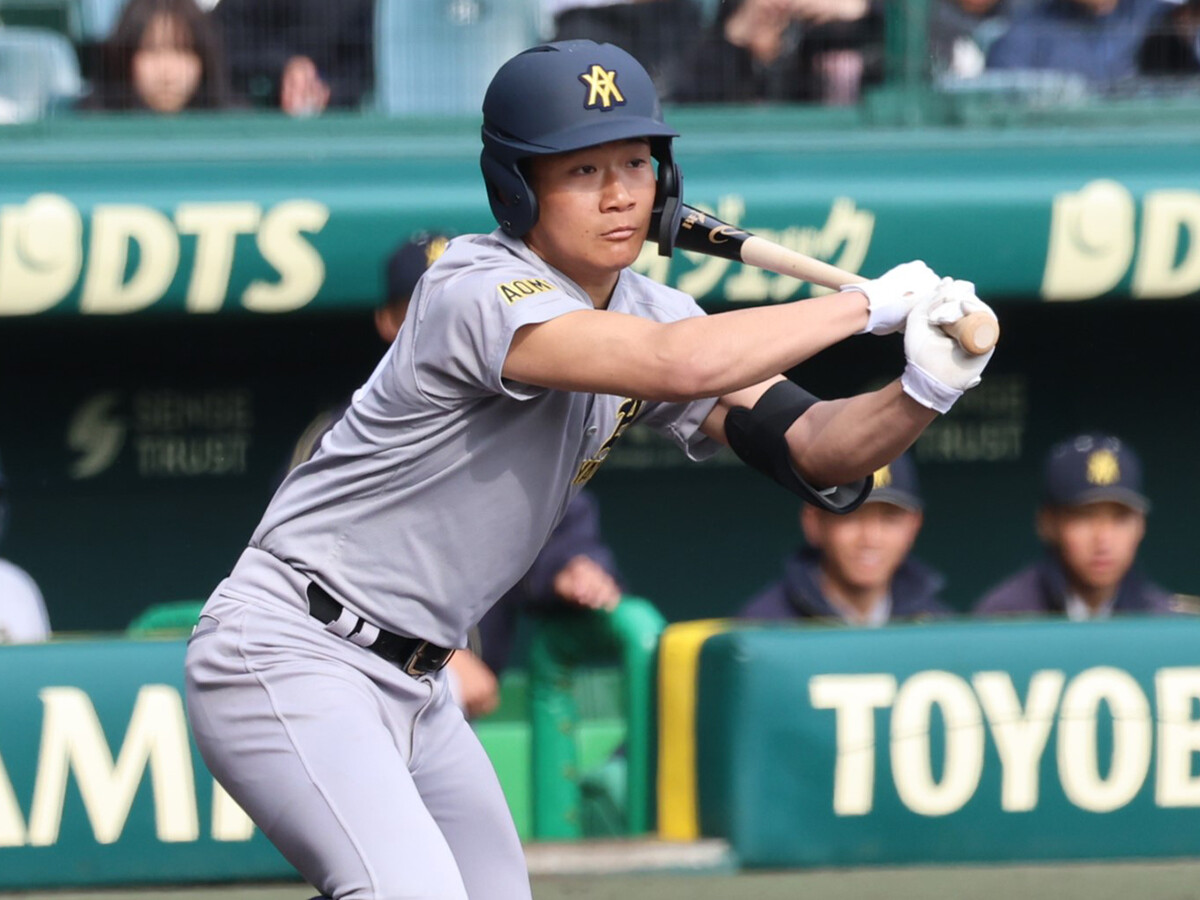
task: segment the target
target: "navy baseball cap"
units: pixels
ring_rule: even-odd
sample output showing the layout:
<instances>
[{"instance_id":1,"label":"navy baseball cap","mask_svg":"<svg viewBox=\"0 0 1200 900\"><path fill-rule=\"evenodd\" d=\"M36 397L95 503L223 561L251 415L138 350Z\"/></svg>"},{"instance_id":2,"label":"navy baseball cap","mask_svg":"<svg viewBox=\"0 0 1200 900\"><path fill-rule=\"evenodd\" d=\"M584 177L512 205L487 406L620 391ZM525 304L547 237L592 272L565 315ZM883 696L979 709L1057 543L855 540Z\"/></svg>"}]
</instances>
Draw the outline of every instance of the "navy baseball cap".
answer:
<instances>
[{"instance_id":1,"label":"navy baseball cap","mask_svg":"<svg viewBox=\"0 0 1200 900\"><path fill-rule=\"evenodd\" d=\"M910 453L905 453L893 461L874 472L874 487L863 503L888 503L915 512L921 511L923 507L915 465Z\"/></svg>"},{"instance_id":2,"label":"navy baseball cap","mask_svg":"<svg viewBox=\"0 0 1200 900\"><path fill-rule=\"evenodd\" d=\"M1142 512L1149 511L1150 503L1143 491L1142 464L1134 449L1115 435L1101 433L1088 433L1078 435L1058 443L1050 450L1045 463L1044 490L1043 502L1048 506L1071 507L1106 501L1119 503Z\"/></svg>"},{"instance_id":3,"label":"navy baseball cap","mask_svg":"<svg viewBox=\"0 0 1200 900\"><path fill-rule=\"evenodd\" d=\"M386 268L386 285L387 291L386 302L410 298L419 279L433 262L442 255L449 243L449 236L439 233L424 233L413 238L401 245L389 258Z\"/></svg>"}]
</instances>

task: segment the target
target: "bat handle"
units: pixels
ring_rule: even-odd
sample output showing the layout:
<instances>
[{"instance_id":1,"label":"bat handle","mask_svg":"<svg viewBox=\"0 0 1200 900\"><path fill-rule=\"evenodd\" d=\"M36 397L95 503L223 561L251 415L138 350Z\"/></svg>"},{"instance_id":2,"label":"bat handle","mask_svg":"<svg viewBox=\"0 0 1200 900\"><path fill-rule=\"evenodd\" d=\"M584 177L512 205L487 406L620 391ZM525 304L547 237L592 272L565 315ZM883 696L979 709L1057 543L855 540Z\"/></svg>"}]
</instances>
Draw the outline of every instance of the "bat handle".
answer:
<instances>
[{"instance_id":1,"label":"bat handle","mask_svg":"<svg viewBox=\"0 0 1200 900\"><path fill-rule=\"evenodd\" d=\"M973 355L982 355L990 351L996 344L999 336L999 324L997 319L988 312L978 311L967 315L953 322L940 325L944 332L955 339L964 350Z\"/></svg>"}]
</instances>

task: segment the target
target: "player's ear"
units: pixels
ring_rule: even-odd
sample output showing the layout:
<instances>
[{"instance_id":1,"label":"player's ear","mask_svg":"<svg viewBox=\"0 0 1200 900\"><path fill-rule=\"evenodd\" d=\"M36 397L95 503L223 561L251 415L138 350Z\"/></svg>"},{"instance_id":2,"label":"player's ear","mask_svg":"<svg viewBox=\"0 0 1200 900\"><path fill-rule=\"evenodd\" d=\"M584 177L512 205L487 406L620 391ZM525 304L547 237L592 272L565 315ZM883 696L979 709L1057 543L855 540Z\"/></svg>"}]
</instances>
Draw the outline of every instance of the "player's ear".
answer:
<instances>
[{"instance_id":1,"label":"player's ear","mask_svg":"<svg viewBox=\"0 0 1200 900\"><path fill-rule=\"evenodd\" d=\"M1049 507L1041 507L1035 517L1035 528L1038 538L1045 544L1049 546L1057 546L1059 534L1057 512Z\"/></svg>"},{"instance_id":2,"label":"player's ear","mask_svg":"<svg viewBox=\"0 0 1200 900\"><path fill-rule=\"evenodd\" d=\"M822 512L810 505L802 504L799 517L801 529L807 544L815 549L821 549L823 541Z\"/></svg>"}]
</instances>

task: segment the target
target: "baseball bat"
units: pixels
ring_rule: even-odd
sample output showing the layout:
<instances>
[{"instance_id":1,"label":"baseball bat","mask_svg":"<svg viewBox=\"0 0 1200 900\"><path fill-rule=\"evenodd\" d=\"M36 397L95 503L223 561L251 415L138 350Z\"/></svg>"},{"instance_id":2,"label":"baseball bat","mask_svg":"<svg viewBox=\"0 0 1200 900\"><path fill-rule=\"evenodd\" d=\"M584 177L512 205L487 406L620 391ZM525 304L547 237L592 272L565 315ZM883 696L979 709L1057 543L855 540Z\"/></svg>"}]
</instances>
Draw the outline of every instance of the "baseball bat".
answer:
<instances>
[{"instance_id":1,"label":"baseball bat","mask_svg":"<svg viewBox=\"0 0 1200 900\"><path fill-rule=\"evenodd\" d=\"M675 240L675 247L732 260L836 290L843 286L869 280L726 223L693 207L682 203L682 216ZM941 326L944 331L956 340L965 351L974 355L984 354L994 347L999 337L999 323L993 315L983 311L971 313L956 321Z\"/></svg>"}]
</instances>

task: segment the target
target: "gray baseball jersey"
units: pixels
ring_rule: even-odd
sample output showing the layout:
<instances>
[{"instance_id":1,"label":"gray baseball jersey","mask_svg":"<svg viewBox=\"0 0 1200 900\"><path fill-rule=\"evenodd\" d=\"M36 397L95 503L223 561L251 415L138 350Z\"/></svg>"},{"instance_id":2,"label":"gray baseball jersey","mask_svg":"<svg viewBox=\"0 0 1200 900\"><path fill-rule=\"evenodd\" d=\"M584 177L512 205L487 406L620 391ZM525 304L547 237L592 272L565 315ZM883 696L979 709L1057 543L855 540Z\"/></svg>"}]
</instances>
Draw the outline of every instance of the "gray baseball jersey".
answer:
<instances>
[{"instance_id":1,"label":"gray baseball jersey","mask_svg":"<svg viewBox=\"0 0 1200 900\"><path fill-rule=\"evenodd\" d=\"M519 240L497 233L457 238L421 280L401 334L312 459L296 468L281 486L250 542L308 575L360 615L382 627L446 646L462 646L467 629L527 570L573 496L632 422L644 423L671 436L695 458L714 452L716 445L697 430L715 401L680 404L639 402L620 397L550 390L505 380L501 372L513 334L522 326L593 306L584 291L539 258ZM690 297L625 269L611 299L609 310L667 322L704 314Z\"/></svg>"},{"instance_id":2,"label":"gray baseball jersey","mask_svg":"<svg viewBox=\"0 0 1200 900\"><path fill-rule=\"evenodd\" d=\"M187 701L195 740L211 772L307 880L334 900L389 900L404 897L462 900L530 900L523 853L496 776L439 672L413 677L353 641L370 630L362 622L445 646L462 646L466 630L527 570L574 494L591 477L628 426L639 421L670 435L694 458L717 449L698 429L716 401L673 404L544 389L503 380L502 369L513 335L520 327L593 306L584 291L516 241L498 233L457 238L422 279L399 337L310 461L295 467L281 486L236 567L211 596L187 650ZM704 314L688 296L623 270L608 308L664 322ZM339 619L323 627L310 613L306 594L313 580L361 619L353 632Z\"/></svg>"}]
</instances>

